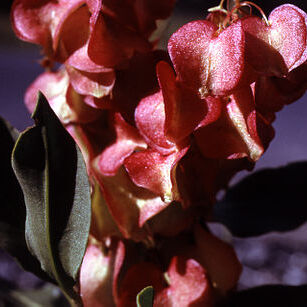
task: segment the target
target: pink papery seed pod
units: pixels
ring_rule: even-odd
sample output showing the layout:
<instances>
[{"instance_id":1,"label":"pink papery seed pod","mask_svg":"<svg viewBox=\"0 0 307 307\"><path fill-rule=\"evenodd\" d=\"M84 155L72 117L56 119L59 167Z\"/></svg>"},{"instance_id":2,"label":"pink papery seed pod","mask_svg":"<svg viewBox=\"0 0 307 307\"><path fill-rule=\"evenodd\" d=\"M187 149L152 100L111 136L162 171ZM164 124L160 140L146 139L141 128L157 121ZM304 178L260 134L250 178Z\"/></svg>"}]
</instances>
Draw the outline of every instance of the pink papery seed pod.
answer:
<instances>
[{"instance_id":1,"label":"pink papery seed pod","mask_svg":"<svg viewBox=\"0 0 307 307\"><path fill-rule=\"evenodd\" d=\"M156 211L161 211L165 206L160 197L145 189L136 186L131 180L124 168L122 167L118 170L115 176L103 176L99 170L99 164L94 159L93 164L93 175L97 181L103 193L103 197L107 205L108 209L122 236L127 239L131 239L138 242L146 240L148 233L143 227L143 226L147 219L147 212L155 211L150 214L154 215ZM156 210L152 210L152 208L156 208ZM146 218L143 217L145 214Z\"/></svg>"},{"instance_id":2,"label":"pink papery seed pod","mask_svg":"<svg viewBox=\"0 0 307 307\"><path fill-rule=\"evenodd\" d=\"M84 307L110 307L115 306L114 300L112 296L113 281L115 256L116 252L116 243L112 241L112 245L107 248L100 242L92 238L90 238L83 260L80 271L80 294Z\"/></svg>"},{"instance_id":3,"label":"pink papery seed pod","mask_svg":"<svg viewBox=\"0 0 307 307\"><path fill-rule=\"evenodd\" d=\"M199 224L194 227L194 234L197 248L197 252L199 256L199 261L206 270L215 291L219 294L225 295L229 291L233 290L236 286L242 271L242 266L236 255L236 254L232 246L216 237L203 229Z\"/></svg>"},{"instance_id":4,"label":"pink papery seed pod","mask_svg":"<svg viewBox=\"0 0 307 307\"><path fill-rule=\"evenodd\" d=\"M42 45L46 57L42 65L52 69L54 61L66 64L66 68L72 85L76 92L82 95L90 95L100 99L110 94L113 88L115 80L115 74L113 68L106 68L93 62L88 56L88 46L90 31L90 26L91 8L87 6L85 0L78 0L72 1L62 0L57 2L51 1L43 1L17 0L13 3L12 12L12 19L13 27L18 37L29 42L36 43Z\"/></svg>"},{"instance_id":5,"label":"pink papery seed pod","mask_svg":"<svg viewBox=\"0 0 307 307\"><path fill-rule=\"evenodd\" d=\"M119 113L110 113L110 125L115 131L116 135L116 139L114 143L105 148L99 157L99 161L98 161L100 173L105 176L115 176L118 170L123 164L126 158L130 156L134 151L145 150L147 147L147 145L139 133L136 128L128 124Z\"/></svg>"},{"instance_id":6,"label":"pink papery seed pod","mask_svg":"<svg viewBox=\"0 0 307 307\"><path fill-rule=\"evenodd\" d=\"M125 160L125 165L129 172L129 175L126 170L121 167L114 176L105 176L101 174L96 165L94 174L103 192L103 196L109 212L116 223L122 234L126 238L130 238L136 241L141 241L146 240L146 237L152 235L152 231L157 228L163 231L161 232L166 234L168 225L167 220L164 219L166 225L157 224L157 221L153 221L154 227L148 225L144 227L146 223L150 221L154 216L165 210L170 206L174 206L172 202L173 198L178 197L178 193L176 183L171 181L171 171L175 172L175 168L171 169L172 164L166 165L169 169L165 169L165 174L160 174L164 176L158 178L157 182L150 180L144 175L152 173L154 176L160 165L152 165L141 175L136 167L134 159L139 157L133 155ZM183 221L183 225L189 224L190 214L182 217L181 213L182 209L178 207L178 210L167 210L168 214L174 214L178 215L178 219L176 218L174 224L176 229L175 234L183 228L177 227L176 223L179 220ZM158 194L151 191L154 187L157 189ZM165 186L168 190L162 190ZM144 163L144 159L142 159L141 164ZM150 152L145 154L150 156ZM161 198L161 193L164 199ZM143 181L145 178L145 184Z\"/></svg>"},{"instance_id":7,"label":"pink papery seed pod","mask_svg":"<svg viewBox=\"0 0 307 307\"><path fill-rule=\"evenodd\" d=\"M217 95L222 96L230 94L236 88L240 86L241 78L244 72L244 51L245 39L241 21L235 22L221 32L214 23L206 20L199 20L188 23L175 32L171 37L168 44L168 50L176 72L179 81L185 84L185 86L190 87L200 94L201 98L211 95Z\"/></svg>"},{"instance_id":8,"label":"pink papery seed pod","mask_svg":"<svg viewBox=\"0 0 307 307\"><path fill-rule=\"evenodd\" d=\"M256 106L257 111L263 115L269 122L273 122L275 119L275 113L281 110L284 106L292 103L302 97L305 92L307 88L307 80L306 76L307 72L307 61L293 70L284 78L271 77L265 76L259 77L253 86L254 93Z\"/></svg>"},{"instance_id":9,"label":"pink papery seed pod","mask_svg":"<svg viewBox=\"0 0 307 307\"><path fill-rule=\"evenodd\" d=\"M179 306L186 307L190 306L201 307L212 307L214 306L211 286L208 275L203 266L194 259L188 258L181 256L176 256L171 259L170 264L166 273L170 284L166 289L157 294L153 305L158 307L167 306Z\"/></svg>"},{"instance_id":10,"label":"pink papery seed pod","mask_svg":"<svg viewBox=\"0 0 307 307\"><path fill-rule=\"evenodd\" d=\"M96 63L103 66L120 68L136 53L142 53L147 52L153 49L153 45L149 41L150 36L157 27L156 22L158 20L167 18L170 14L176 1L172 0L168 1L158 0L154 1L150 0L131 1L125 0L120 1L108 0L99 5L96 4L96 8L92 15L90 23L91 25L91 32L88 51L91 59Z\"/></svg>"},{"instance_id":11,"label":"pink papery seed pod","mask_svg":"<svg viewBox=\"0 0 307 307\"><path fill-rule=\"evenodd\" d=\"M155 50L150 52L141 54L137 54L131 58L124 69L118 70L116 72L116 82L112 92L111 103L114 109L118 112L120 112L124 119L131 125L135 126L135 110L142 99L159 91L159 86L156 74L156 66L158 62L162 60L166 61L168 58L167 52L163 50Z\"/></svg>"},{"instance_id":12,"label":"pink papery seed pod","mask_svg":"<svg viewBox=\"0 0 307 307\"><path fill-rule=\"evenodd\" d=\"M212 289L206 269L194 258L190 256L191 252L184 240L183 244L186 250L181 254L179 241L170 239L166 241L166 250L162 245L162 249L153 249L147 248L127 242L120 242L115 264L115 274L113 293L118 306L135 306L135 298L138 292L148 285L152 285L155 291L154 306L175 306L179 305L185 307L190 305L212 307L213 303ZM174 247L170 255L168 248L170 245ZM155 256L159 256L156 260Z\"/></svg>"},{"instance_id":13,"label":"pink papery seed pod","mask_svg":"<svg viewBox=\"0 0 307 307\"><path fill-rule=\"evenodd\" d=\"M176 151L176 144L168 140L165 134L165 112L162 91L160 91L152 95L148 96L141 100L135 111L135 120L137 128L140 133L146 141L149 146L162 154L167 155L171 153Z\"/></svg>"},{"instance_id":14,"label":"pink papery seed pod","mask_svg":"<svg viewBox=\"0 0 307 307\"><path fill-rule=\"evenodd\" d=\"M77 0L69 1L63 0L55 2L50 0L40 0L36 1L30 0L15 0L12 5L11 16L13 27L17 36L21 39L33 43L38 44L42 46L46 55L52 59L59 58L61 62L65 61L69 53L80 48L87 40L89 32L89 22L90 14L87 8L82 5L87 2L84 0ZM71 24L75 25L74 31L71 31Z\"/></svg>"},{"instance_id":15,"label":"pink papery seed pod","mask_svg":"<svg viewBox=\"0 0 307 307\"><path fill-rule=\"evenodd\" d=\"M25 96L25 103L30 113L33 113L36 105L38 91L41 91L45 95L49 102L51 107L60 119L63 124L66 125L72 123L87 123L96 119L100 116L101 112L94 109L84 103L84 96L78 94L74 89L69 82L69 77L66 70L63 68L56 72L46 72L37 77L27 90Z\"/></svg>"},{"instance_id":16,"label":"pink papery seed pod","mask_svg":"<svg viewBox=\"0 0 307 307\"><path fill-rule=\"evenodd\" d=\"M65 63L66 65L66 69L69 75L70 81L75 90L80 94L84 95L91 96L98 99L105 97L111 94L113 88L115 83L115 73L113 69L100 66L91 61L87 54L88 42L84 46L72 53Z\"/></svg>"},{"instance_id":17,"label":"pink papery seed pod","mask_svg":"<svg viewBox=\"0 0 307 307\"><path fill-rule=\"evenodd\" d=\"M160 84L161 90L142 99L135 110L135 122L139 131L146 141L149 146L163 155L168 155L174 152L179 151L188 146L189 142L189 138L192 133L204 118L207 118L207 123L216 120L219 115L219 111L214 107L209 107L206 100L203 100L190 89L185 87L182 83L178 81L171 66L166 62L161 61L157 65L157 74Z\"/></svg>"},{"instance_id":18,"label":"pink papery seed pod","mask_svg":"<svg viewBox=\"0 0 307 307\"><path fill-rule=\"evenodd\" d=\"M185 156L180 161L177 170L177 183L182 197L184 201L182 203L185 209L188 208L195 208L196 216L201 216L207 219L211 219L212 210L213 206L216 202L216 194L222 189L226 189L232 177L241 170L252 170L255 163L249 160L247 157L238 159L216 159L204 157L202 153L195 142L194 142Z\"/></svg>"},{"instance_id":19,"label":"pink papery seed pod","mask_svg":"<svg viewBox=\"0 0 307 307\"><path fill-rule=\"evenodd\" d=\"M204 156L208 158L233 159L248 157L252 161L257 161L261 156L274 135L272 128L266 120L256 112L253 94L250 87L245 87L236 91L225 101L221 101L222 108L221 115L217 121L202 127L201 124L194 133L197 144Z\"/></svg>"},{"instance_id":20,"label":"pink papery seed pod","mask_svg":"<svg viewBox=\"0 0 307 307\"><path fill-rule=\"evenodd\" d=\"M90 233L95 239L99 241L103 241L107 238L111 237L122 238L120 231L115 221L112 216L105 199L102 191L98 183L94 181L93 185L92 202L92 209L91 224Z\"/></svg>"},{"instance_id":21,"label":"pink papery seed pod","mask_svg":"<svg viewBox=\"0 0 307 307\"><path fill-rule=\"evenodd\" d=\"M274 9L271 13L267 22L255 16L247 17L242 19L243 28L246 35L246 60L252 65L255 70L261 74L278 76L279 78L284 76L307 60L307 16L305 12L293 5L285 4Z\"/></svg>"},{"instance_id":22,"label":"pink papery seed pod","mask_svg":"<svg viewBox=\"0 0 307 307\"><path fill-rule=\"evenodd\" d=\"M157 65L157 75L162 93L163 97L165 117L163 131L164 129L165 138L173 143L178 144L182 143L194 130L204 118L211 111L204 100L200 99L198 95L193 92L189 88L185 87L183 83L178 81L173 70L167 62L160 61ZM210 115L213 120L215 119L216 115Z\"/></svg>"},{"instance_id":23,"label":"pink papery seed pod","mask_svg":"<svg viewBox=\"0 0 307 307\"><path fill-rule=\"evenodd\" d=\"M176 182L176 167L180 159L186 154L188 147L176 152L175 152L166 156L161 155L160 153L150 149L134 153L125 159L124 165L132 181L138 186L148 189L158 195L167 204L173 201L180 201L181 199Z\"/></svg>"},{"instance_id":24,"label":"pink papery seed pod","mask_svg":"<svg viewBox=\"0 0 307 307\"><path fill-rule=\"evenodd\" d=\"M116 131L116 140L106 147L98 157L93 162L94 175L100 186L109 211L124 237L142 241L146 232L143 228L144 224L150 219L170 205L173 201L181 199L176 182L176 166L178 162L186 152L188 147L165 156L151 149L146 149L147 145L138 133L135 127L130 125L116 112L113 118L113 125Z\"/></svg>"}]
</instances>

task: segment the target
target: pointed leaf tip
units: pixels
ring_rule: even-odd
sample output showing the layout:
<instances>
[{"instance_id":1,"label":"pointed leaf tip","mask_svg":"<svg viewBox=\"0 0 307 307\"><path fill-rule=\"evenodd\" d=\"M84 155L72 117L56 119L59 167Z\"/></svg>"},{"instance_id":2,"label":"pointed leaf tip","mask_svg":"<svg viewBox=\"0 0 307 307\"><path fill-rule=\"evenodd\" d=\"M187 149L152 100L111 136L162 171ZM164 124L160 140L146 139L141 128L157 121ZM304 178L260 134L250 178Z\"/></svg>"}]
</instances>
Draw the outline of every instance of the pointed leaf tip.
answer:
<instances>
[{"instance_id":1,"label":"pointed leaf tip","mask_svg":"<svg viewBox=\"0 0 307 307\"><path fill-rule=\"evenodd\" d=\"M136 300L137 302L137 307L151 307L153 306L154 296L154 290L152 286L148 286L138 293Z\"/></svg>"},{"instance_id":2,"label":"pointed leaf tip","mask_svg":"<svg viewBox=\"0 0 307 307\"><path fill-rule=\"evenodd\" d=\"M90 188L85 164L81 153L76 144L50 107L48 102L43 95L39 93L38 102L33 117L36 123L34 127L28 129L19 136L14 148L12 158L12 166L24 194L26 209L26 227L25 231L28 248L39 262L42 269L60 286L67 297L78 305L81 300L74 290L74 286L77 281L79 269L84 255L88 237L91 217L91 205Z\"/></svg>"}]
</instances>

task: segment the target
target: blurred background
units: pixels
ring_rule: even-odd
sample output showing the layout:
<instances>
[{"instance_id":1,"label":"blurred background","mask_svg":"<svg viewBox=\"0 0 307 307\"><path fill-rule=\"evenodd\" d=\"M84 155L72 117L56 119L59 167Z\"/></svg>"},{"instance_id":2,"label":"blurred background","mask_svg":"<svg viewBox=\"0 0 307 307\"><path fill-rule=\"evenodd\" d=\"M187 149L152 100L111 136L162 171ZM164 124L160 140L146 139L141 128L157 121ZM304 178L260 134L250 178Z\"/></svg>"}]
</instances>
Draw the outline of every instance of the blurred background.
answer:
<instances>
[{"instance_id":1,"label":"blurred background","mask_svg":"<svg viewBox=\"0 0 307 307\"><path fill-rule=\"evenodd\" d=\"M265 284L303 285L307 283L307 223L296 229L285 233L271 233L257 237L245 239L232 237L232 241L235 245L238 255L244 266L243 273L239 285L240 290ZM33 123L23 103L23 96L26 89L29 85L42 71L38 63L41 57L40 51L37 46L22 42L15 37L10 25L9 17L10 1L0 1L0 100L0 115L8 120L13 125L21 131ZM285 108L277 114L277 118L274 124L276 135L268 150L257 164L256 170L268 167L278 167L294 161L307 161L307 94L297 102ZM218 5L218 1L192 0L178 0L176 8L165 31L165 40L177 29L185 23L192 20L204 18L208 8ZM41 285L40 281L28 274L20 271L7 255L0 253L0 297L4 294L7 288L14 287L13 284L21 288L28 289ZM268 14L275 7L286 2L281 0L275 1L254 1ZM307 12L307 0L289 2L298 6ZM222 226L213 226L216 232L222 233L223 237L227 236L227 232ZM234 178L233 182L237 182L247 174L243 173ZM302 205L307 207L306 198Z\"/></svg>"}]
</instances>

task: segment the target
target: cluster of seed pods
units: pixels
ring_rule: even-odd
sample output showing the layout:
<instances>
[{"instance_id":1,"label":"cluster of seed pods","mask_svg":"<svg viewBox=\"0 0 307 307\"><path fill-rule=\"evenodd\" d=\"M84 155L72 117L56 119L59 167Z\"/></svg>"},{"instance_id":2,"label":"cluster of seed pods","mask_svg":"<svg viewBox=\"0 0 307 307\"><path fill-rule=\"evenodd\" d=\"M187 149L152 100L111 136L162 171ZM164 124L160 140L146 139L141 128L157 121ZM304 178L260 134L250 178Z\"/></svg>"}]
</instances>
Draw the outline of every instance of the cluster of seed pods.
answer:
<instances>
[{"instance_id":1,"label":"cluster of seed pods","mask_svg":"<svg viewBox=\"0 0 307 307\"><path fill-rule=\"evenodd\" d=\"M231 246L212 235L205 226L218 192L226 187L233 175L244 169L251 169L267 148L274 135L272 125L277 111L301 97L307 88L307 14L289 3L274 9L268 18L255 16L243 8L259 7L250 2L237 2L226 11L222 3L211 10L206 19L193 21L181 27L169 39L167 51L157 49L157 41L154 37L158 21L171 15L175 0L37 0L14 0L11 17L16 36L24 40L42 46L44 57L41 62L46 71L33 82L26 92L25 103L30 111L34 111L38 89L44 93L54 111L79 145L85 158L92 187L92 218L91 235L80 274L81 294L85 306L135 306L135 296L144 286L153 285L155 289L155 306L212 306L217 299L235 287L241 271L241 267ZM61 63L59 69L55 63Z\"/></svg>"}]
</instances>

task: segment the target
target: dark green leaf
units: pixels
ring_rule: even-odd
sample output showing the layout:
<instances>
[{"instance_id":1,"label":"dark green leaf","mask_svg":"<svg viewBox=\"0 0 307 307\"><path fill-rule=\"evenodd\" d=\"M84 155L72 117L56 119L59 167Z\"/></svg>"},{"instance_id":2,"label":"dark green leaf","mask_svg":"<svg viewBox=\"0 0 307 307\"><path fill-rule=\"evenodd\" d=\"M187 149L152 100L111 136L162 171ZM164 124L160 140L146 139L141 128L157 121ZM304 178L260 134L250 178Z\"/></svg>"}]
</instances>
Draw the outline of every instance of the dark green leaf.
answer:
<instances>
[{"instance_id":1,"label":"dark green leaf","mask_svg":"<svg viewBox=\"0 0 307 307\"><path fill-rule=\"evenodd\" d=\"M41 270L40 265L36 258L31 255L27 247L25 239L25 231L26 209L24 201L23 193L11 166L11 155L15 142L19 135L19 132L14 128L4 119L0 118L0 138L1 142L0 149L0 174L1 178L0 195L1 212L0 217L0 247L18 260L18 261L24 269L32 272L44 279L50 281L50 278Z\"/></svg>"},{"instance_id":2,"label":"dark green leaf","mask_svg":"<svg viewBox=\"0 0 307 307\"><path fill-rule=\"evenodd\" d=\"M90 196L90 189L85 165L80 151L73 140L61 124L44 97L40 93L36 109L33 115L36 125L22 133L16 143L13 153L12 165L23 191L26 205L26 238L28 246L31 252L39 261L43 270L56 281L66 295L79 300L73 289L76 282L79 269L86 247L90 224L91 201Z\"/></svg>"},{"instance_id":3,"label":"dark green leaf","mask_svg":"<svg viewBox=\"0 0 307 307\"><path fill-rule=\"evenodd\" d=\"M258 306L265 307L307 307L307 286L295 286L273 285L268 286L264 286L253 288L243 291L235 293L231 296L224 302L218 305L217 307L260 307Z\"/></svg>"},{"instance_id":4,"label":"dark green leaf","mask_svg":"<svg viewBox=\"0 0 307 307\"><path fill-rule=\"evenodd\" d=\"M307 220L307 162L299 162L275 169L267 169L259 171L247 177L233 187L228 190L223 200L215 205L215 220L225 224L235 236L243 237L260 235L272 231L288 231L298 227Z\"/></svg>"},{"instance_id":5,"label":"dark green leaf","mask_svg":"<svg viewBox=\"0 0 307 307\"><path fill-rule=\"evenodd\" d=\"M8 122L1 118L0 119L0 138L1 142L0 149L0 164L1 188L0 198L1 208L0 223L4 223L21 230L24 230L25 214L25 208L22 191L14 173L11 166L11 155L15 142L18 137L18 131L11 126Z\"/></svg>"},{"instance_id":6,"label":"dark green leaf","mask_svg":"<svg viewBox=\"0 0 307 307\"><path fill-rule=\"evenodd\" d=\"M137 301L137 307L151 307L153 306L154 296L154 290L152 286L149 286L145 288L140 292L139 292L136 299Z\"/></svg>"}]
</instances>

